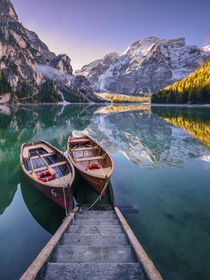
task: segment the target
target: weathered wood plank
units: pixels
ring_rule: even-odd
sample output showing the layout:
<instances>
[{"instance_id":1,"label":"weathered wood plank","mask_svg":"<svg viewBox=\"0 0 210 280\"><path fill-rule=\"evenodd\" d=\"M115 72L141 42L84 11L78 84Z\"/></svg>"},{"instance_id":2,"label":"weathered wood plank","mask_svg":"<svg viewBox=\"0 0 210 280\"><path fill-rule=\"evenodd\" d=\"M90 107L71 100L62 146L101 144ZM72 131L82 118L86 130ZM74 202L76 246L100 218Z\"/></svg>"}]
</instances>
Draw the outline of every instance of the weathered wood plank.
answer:
<instances>
[{"instance_id":1,"label":"weathered wood plank","mask_svg":"<svg viewBox=\"0 0 210 280\"><path fill-rule=\"evenodd\" d=\"M73 210L65 220L47 244L42 250L33 262L29 267L25 273L24 273L20 279L21 280L34 280L40 271L43 266L48 260L51 254L66 230L75 214L79 208L80 207L75 207Z\"/></svg>"},{"instance_id":2,"label":"weathered wood plank","mask_svg":"<svg viewBox=\"0 0 210 280\"><path fill-rule=\"evenodd\" d=\"M67 164L67 161L63 161L53 164L51 164L50 167L52 168L62 165ZM39 172L47 169L47 166L45 166L41 167L33 170L36 172Z\"/></svg>"},{"instance_id":3,"label":"weathered wood plank","mask_svg":"<svg viewBox=\"0 0 210 280\"><path fill-rule=\"evenodd\" d=\"M98 147L96 146L94 147L88 147L80 148L76 148L75 147L74 152L81 151L91 150L95 150L96 149L97 151ZM73 150L73 149L72 148L72 150Z\"/></svg>"},{"instance_id":4,"label":"weathered wood plank","mask_svg":"<svg viewBox=\"0 0 210 280\"><path fill-rule=\"evenodd\" d=\"M85 158L73 159L77 162L87 161L98 160L106 158L105 157L105 155L102 156L90 157Z\"/></svg>"},{"instance_id":5,"label":"weathered wood plank","mask_svg":"<svg viewBox=\"0 0 210 280\"><path fill-rule=\"evenodd\" d=\"M146 253L143 248L140 244L124 217L120 211L118 207L115 206L114 209L122 225L122 226L126 233L131 244L132 245L137 257L144 268L150 280L163 280L159 272L156 268L151 260Z\"/></svg>"},{"instance_id":6,"label":"weathered wood plank","mask_svg":"<svg viewBox=\"0 0 210 280\"><path fill-rule=\"evenodd\" d=\"M83 138L81 139L74 139L70 140L69 144L70 142L70 144L83 143L87 143L91 141L87 138Z\"/></svg>"},{"instance_id":7,"label":"weathered wood plank","mask_svg":"<svg viewBox=\"0 0 210 280\"><path fill-rule=\"evenodd\" d=\"M53 152L49 153L43 154L44 157L49 156L51 156L55 154L55 152ZM36 159L41 157L38 155L36 156L31 156L31 159Z\"/></svg>"}]
</instances>

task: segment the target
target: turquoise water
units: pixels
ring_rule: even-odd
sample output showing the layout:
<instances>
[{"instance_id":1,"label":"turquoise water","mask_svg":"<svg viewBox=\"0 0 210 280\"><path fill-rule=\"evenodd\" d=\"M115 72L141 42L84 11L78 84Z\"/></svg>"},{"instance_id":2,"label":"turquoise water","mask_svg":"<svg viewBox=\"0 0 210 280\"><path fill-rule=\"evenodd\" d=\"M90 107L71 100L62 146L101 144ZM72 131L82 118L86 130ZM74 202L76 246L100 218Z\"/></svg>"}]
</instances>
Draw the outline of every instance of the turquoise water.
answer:
<instances>
[{"instance_id":1,"label":"turquoise water","mask_svg":"<svg viewBox=\"0 0 210 280\"><path fill-rule=\"evenodd\" d=\"M28 183L23 174L19 162L19 151L22 143L44 139L65 152L68 136L80 132L86 133L102 144L111 155L115 164L115 170L111 180L115 198L115 203L120 206L127 205L133 206L138 210L138 214L126 214L127 219L140 242L157 267L165 280L208 280L210 272L209 262L210 258L210 161L209 143L210 139L210 108L172 108L158 107L153 108L143 107L135 111L119 112L119 108L114 108L109 115L96 106L78 105L63 106L45 106L0 107L0 168L1 172L0 191L0 279L18 279L50 238L63 219L63 211L52 202L45 198Z\"/></svg>"}]
</instances>

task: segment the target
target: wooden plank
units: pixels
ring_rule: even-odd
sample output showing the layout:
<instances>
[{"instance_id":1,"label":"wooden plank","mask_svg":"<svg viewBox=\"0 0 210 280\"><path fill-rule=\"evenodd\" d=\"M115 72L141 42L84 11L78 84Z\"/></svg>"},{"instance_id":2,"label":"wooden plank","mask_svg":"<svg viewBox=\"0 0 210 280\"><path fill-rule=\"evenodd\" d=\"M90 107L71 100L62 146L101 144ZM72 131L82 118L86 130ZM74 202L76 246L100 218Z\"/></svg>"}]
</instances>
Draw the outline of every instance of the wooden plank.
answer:
<instances>
[{"instance_id":1,"label":"wooden plank","mask_svg":"<svg viewBox=\"0 0 210 280\"><path fill-rule=\"evenodd\" d=\"M67 164L67 161L64 161L60 162L50 165L51 169L52 168L65 164ZM41 167L33 170L36 172L39 172L44 170L47 169L47 166L45 166ZM32 173L31 171L30 173Z\"/></svg>"},{"instance_id":2,"label":"wooden plank","mask_svg":"<svg viewBox=\"0 0 210 280\"><path fill-rule=\"evenodd\" d=\"M55 154L55 152L51 152L53 153L48 153L41 155L45 157L46 156L51 156ZM36 159L40 157L39 155L37 156L31 156L31 159Z\"/></svg>"},{"instance_id":3,"label":"wooden plank","mask_svg":"<svg viewBox=\"0 0 210 280\"><path fill-rule=\"evenodd\" d=\"M69 143L71 144L82 143L87 143L91 141L88 139L72 139L72 141L71 139Z\"/></svg>"},{"instance_id":4,"label":"wooden plank","mask_svg":"<svg viewBox=\"0 0 210 280\"><path fill-rule=\"evenodd\" d=\"M85 158L73 159L77 162L88 161L97 160L104 159L106 155L104 155L102 156L91 157Z\"/></svg>"},{"instance_id":5,"label":"wooden plank","mask_svg":"<svg viewBox=\"0 0 210 280\"><path fill-rule=\"evenodd\" d=\"M33 150L41 148L45 149L48 153L52 153L55 151L51 150L53 149L44 144L40 144L34 145L36 144L32 145L31 143L31 145L24 147L23 152L23 158L28 158L29 156L29 150Z\"/></svg>"},{"instance_id":6,"label":"wooden plank","mask_svg":"<svg viewBox=\"0 0 210 280\"><path fill-rule=\"evenodd\" d=\"M94 146L96 147L91 147L77 148L78 149L75 148L74 150L72 149L73 152L80 151L93 150L97 149L96 150L100 147Z\"/></svg>"},{"instance_id":7,"label":"wooden plank","mask_svg":"<svg viewBox=\"0 0 210 280\"><path fill-rule=\"evenodd\" d=\"M110 173L112 169L110 168L112 167L106 167L108 168L97 169L93 169L93 170L90 169L86 172L88 172L87 174L94 176L94 175L96 176L100 176L107 177Z\"/></svg>"},{"instance_id":8,"label":"wooden plank","mask_svg":"<svg viewBox=\"0 0 210 280\"><path fill-rule=\"evenodd\" d=\"M46 262L47 262L53 251L56 246L66 230L72 219L79 208L77 205L65 220L47 244L38 255L36 258L26 271L22 276L20 279L21 280L34 280Z\"/></svg>"},{"instance_id":9,"label":"wooden plank","mask_svg":"<svg viewBox=\"0 0 210 280\"><path fill-rule=\"evenodd\" d=\"M120 221L122 226L125 231L132 246L135 252L138 259L143 266L145 271L146 272L149 279L152 280L163 280L163 279L159 272L156 268L151 260L146 253L143 248L140 244L124 217L117 206L115 206L114 209Z\"/></svg>"}]
</instances>

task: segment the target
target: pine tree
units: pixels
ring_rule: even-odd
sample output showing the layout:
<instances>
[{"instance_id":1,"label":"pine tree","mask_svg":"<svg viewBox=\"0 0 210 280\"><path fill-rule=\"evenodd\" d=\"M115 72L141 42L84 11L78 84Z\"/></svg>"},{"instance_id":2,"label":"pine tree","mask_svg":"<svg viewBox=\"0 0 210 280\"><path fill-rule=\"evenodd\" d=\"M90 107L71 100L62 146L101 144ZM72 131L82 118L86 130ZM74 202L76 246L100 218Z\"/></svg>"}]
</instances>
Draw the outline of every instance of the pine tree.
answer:
<instances>
[{"instance_id":1,"label":"pine tree","mask_svg":"<svg viewBox=\"0 0 210 280\"><path fill-rule=\"evenodd\" d=\"M190 102L194 104L197 103L202 104L206 103L210 103L210 58L203 66L198 69L192 74L184 79L175 83L174 84L163 89L155 94L153 94L151 99L152 103L185 103Z\"/></svg>"}]
</instances>

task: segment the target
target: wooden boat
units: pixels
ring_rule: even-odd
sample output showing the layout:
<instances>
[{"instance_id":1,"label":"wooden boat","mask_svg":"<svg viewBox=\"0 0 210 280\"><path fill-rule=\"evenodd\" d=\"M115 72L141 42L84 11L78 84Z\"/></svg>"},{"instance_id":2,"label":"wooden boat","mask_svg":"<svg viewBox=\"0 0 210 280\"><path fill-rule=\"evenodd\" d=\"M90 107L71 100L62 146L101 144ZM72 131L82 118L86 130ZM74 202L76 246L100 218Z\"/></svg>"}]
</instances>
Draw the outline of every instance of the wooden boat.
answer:
<instances>
[{"instance_id":1,"label":"wooden boat","mask_svg":"<svg viewBox=\"0 0 210 280\"><path fill-rule=\"evenodd\" d=\"M74 168L70 161L57 149L48 143L44 141L40 141L33 143L27 143L23 144L21 148L20 159L21 165L24 172L31 183L44 195L59 205L66 210L66 213L70 211L73 207L73 193L71 187L73 181L75 176Z\"/></svg>"},{"instance_id":2,"label":"wooden boat","mask_svg":"<svg viewBox=\"0 0 210 280\"><path fill-rule=\"evenodd\" d=\"M97 193L101 194L103 190L102 196L104 199L106 186L109 181L114 169L114 165L112 160L108 153L98 144L94 140L87 136L83 136L81 137L69 137L68 142L68 152L69 158L73 164L76 169L78 170L81 175Z\"/></svg>"}]
</instances>

